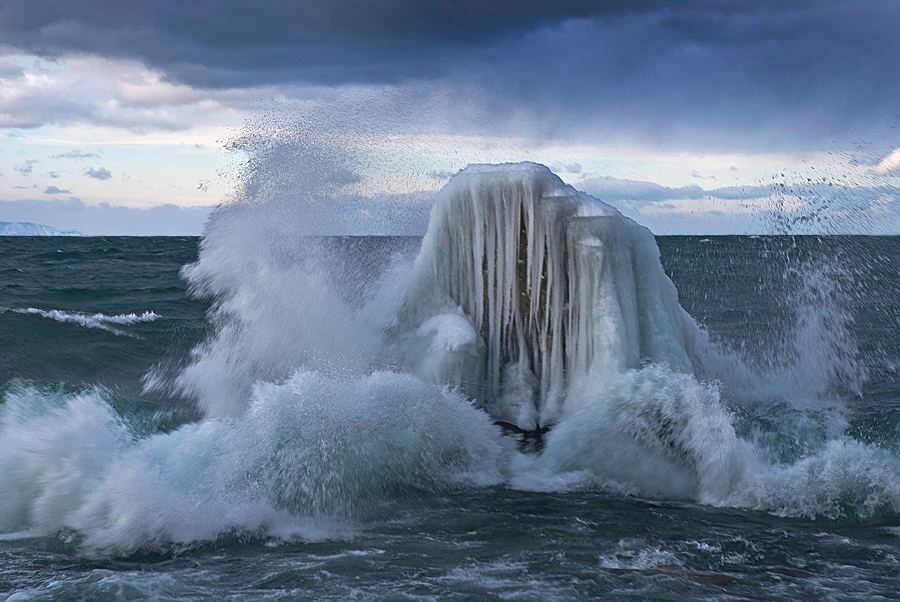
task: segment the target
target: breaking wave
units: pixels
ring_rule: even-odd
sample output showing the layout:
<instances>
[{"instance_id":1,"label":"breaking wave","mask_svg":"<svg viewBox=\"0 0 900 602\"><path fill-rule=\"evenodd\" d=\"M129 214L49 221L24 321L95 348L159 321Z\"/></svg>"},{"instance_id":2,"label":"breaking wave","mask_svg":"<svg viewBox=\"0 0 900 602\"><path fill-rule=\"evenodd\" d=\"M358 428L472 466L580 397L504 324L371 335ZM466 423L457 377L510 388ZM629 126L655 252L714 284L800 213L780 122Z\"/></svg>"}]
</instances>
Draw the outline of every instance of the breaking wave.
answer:
<instances>
[{"instance_id":1,"label":"breaking wave","mask_svg":"<svg viewBox=\"0 0 900 602\"><path fill-rule=\"evenodd\" d=\"M338 537L375 516L388 504L468 488L499 486L541 491L593 490L768 511L779 515L877 520L900 515L900 459L892 450L848 436L843 394L858 387L862 379L839 292L827 271L812 271L795 301L799 316L763 362L712 341L679 304L677 290L663 271L652 234L606 205L565 185L542 165L471 167L455 177L436 198L428 232L417 253L388 253L362 241L340 243L297 236L284 204L269 213L265 202L232 204L219 210L208 224L198 260L182 272L196 295L210 298L213 334L193 351L189 365L169 379L153 378L154 383L196 402L205 418L162 433L116 411L106 392L90 390L66 395L21 386L10 388L0 412L0 483L2 530L75 531L86 548L123 553L146 547L206 540L237 530L271 537ZM32 310L38 315L98 328L156 319L157 315L88 316ZM517 439L538 439L535 446L518 445Z\"/></svg>"},{"instance_id":2,"label":"breaking wave","mask_svg":"<svg viewBox=\"0 0 900 602\"><path fill-rule=\"evenodd\" d=\"M13 313L28 315L35 315L62 323L75 324L82 327L102 330L121 335L126 334L122 330L114 328L112 325L128 326L138 323L154 321L162 317L152 311L145 311L139 314L135 313L108 315L100 313L89 314L80 312L71 312L55 309L47 310L31 307L25 308L11 308L7 310Z\"/></svg>"},{"instance_id":3,"label":"breaking wave","mask_svg":"<svg viewBox=\"0 0 900 602\"><path fill-rule=\"evenodd\" d=\"M462 488L502 483L502 467L511 445L488 418L463 398L404 374L378 373L352 380L337 380L306 371L283 382L256 384L241 417L202 420L167 433L141 434L144 429L118 415L103 392L93 390L70 396L21 387L8 392L0 413L0 529L7 532L27 529L33 534L52 534L67 530L77 533L86 549L124 554L143 548L208 540L235 530L278 537L341 537L352 531L354 523L376 514L383 503Z\"/></svg>"}]
</instances>

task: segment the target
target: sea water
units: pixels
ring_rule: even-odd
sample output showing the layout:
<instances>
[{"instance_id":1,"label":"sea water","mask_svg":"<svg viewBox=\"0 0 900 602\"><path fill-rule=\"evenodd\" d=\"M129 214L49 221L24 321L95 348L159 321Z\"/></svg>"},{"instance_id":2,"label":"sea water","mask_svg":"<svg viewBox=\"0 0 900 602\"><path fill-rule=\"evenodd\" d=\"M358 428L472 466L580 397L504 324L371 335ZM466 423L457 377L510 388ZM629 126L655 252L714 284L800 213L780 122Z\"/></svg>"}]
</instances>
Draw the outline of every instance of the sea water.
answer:
<instances>
[{"instance_id":1,"label":"sea water","mask_svg":"<svg viewBox=\"0 0 900 602\"><path fill-rule=\"evenodd\" d=\"M553 359L554 336L524 328L530 311L558 313L550 322L577 323L570 304L602 290L602 273L555 305L493 305L488 293L480 323L469 290L430 286L427 300L417 288L428 239L376 237L291 238L290 224L262 222L265 228L237 228L226 218L200 244L193 238L0 239L0 378L3 400L0 410L0 591L18 597L379 597L551 599L603 595L626 598L896 597L900 546L900 395L896 374L900 243L892 237L636 237L660 262L654 283L635 287L634 300L653 293L676 323L685 356L653 354L638 335L634 360L610 367L603 359L603 331L589 359L560 346L567 393L553 401L538 372ZM498 421L525 429L549 427L538 450L496 425ZM581 310L613 307L601 296L582 303ZM602 329L596 319L556 338ZM490 348L490 331L518 344ZM597 356L604 369L577 372ZM529 376L503 365L528 366Z\"/></svg>"}]
</instances>

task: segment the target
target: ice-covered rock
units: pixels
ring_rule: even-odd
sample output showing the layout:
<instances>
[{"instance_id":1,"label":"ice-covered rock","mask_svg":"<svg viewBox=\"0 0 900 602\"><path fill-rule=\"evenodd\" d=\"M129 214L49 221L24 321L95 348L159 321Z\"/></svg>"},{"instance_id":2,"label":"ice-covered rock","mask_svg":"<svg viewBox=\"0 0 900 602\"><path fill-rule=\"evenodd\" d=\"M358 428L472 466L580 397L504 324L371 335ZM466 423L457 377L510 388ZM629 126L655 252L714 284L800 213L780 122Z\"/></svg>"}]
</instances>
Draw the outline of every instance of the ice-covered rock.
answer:
<instances>
[{"instance_id":1,"label":"ice-covered rock","mask_svg":"<svg viewBox=\"0 0 900 602\"><path fill-rule=\"evenodd\" d=\"M460 389L497 418L529 430L558 421L571 394L583 382L652 362L666 364L679 371L692 371L691 349L696 326L679 304L676 289L661 267L656 241L650 231L620 214L616 209L565 184L545 166L532 163L496 165L472 165L456 175L438 195L415 267L414 283L398 323L407 325L400 344L412 355L408 361L425 378ZM453 329L435 327L435 315L453 324ZM432 339L451 333L452 344Z\"/></svg>"}]
</instances>

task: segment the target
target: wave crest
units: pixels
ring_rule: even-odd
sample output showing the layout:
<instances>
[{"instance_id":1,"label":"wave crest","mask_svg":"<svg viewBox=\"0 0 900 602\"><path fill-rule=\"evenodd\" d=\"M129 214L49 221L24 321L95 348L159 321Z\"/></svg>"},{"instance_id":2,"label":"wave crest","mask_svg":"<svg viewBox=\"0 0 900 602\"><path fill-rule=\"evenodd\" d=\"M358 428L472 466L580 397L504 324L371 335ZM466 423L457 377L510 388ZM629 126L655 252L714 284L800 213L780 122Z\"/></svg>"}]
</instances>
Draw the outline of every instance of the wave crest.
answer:
<instances>
[{"instance_id":1,"label":"wave crest","mask_svg":"<svg viewBox=\"0 0 900 602\"><path fill-rule=\"evenodd\" d=\"M462 398L405 374L379 373L347 382L304 371L279 384L260 384L254 389L249 410L240 417L212 419L185 425L174 431L140 438L136 429L114 411L103 392L91 391L70 395L20 388L8 392L0 413L0 513L0 528L7 532L27 529L46 535L69 529L81 534L85 549L125 554L141 548L209 540L234 529L275 536L312 538L344 535L352 522L370 515L386 500L503 482L503 461L512 448L486 416Z\"/></svg>"},{"instance_id":2,"label":"wave crest","mask_svg":"<svg viewBox=\"0 0 900 602\"><path fill-rule=\"evenodd\" d=\"M67 324L75 324L82 327L107 331L119 335L127 335L124 331L115 328L110 325L130 325L147 322L152 322L162 317L152 311L145 311L139 314L135 313L109 315L101 313L88 314L81 312L72 312L56 309L47 310L31 307L25 308L13 308L6 310L14 313L28 315L34 315Z\"/></svg>"}]
</instances>

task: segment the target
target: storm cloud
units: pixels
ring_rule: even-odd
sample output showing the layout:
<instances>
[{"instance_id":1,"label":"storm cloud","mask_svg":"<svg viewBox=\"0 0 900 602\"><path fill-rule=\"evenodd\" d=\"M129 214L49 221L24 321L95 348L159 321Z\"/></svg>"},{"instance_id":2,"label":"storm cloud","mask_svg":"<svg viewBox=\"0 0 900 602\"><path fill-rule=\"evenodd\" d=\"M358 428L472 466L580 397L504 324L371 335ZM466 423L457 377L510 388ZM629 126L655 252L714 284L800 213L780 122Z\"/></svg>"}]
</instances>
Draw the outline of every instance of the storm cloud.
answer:
<instances>
[{"instance_id":1,"label":"storm cloud","mask_svg":"<svg viewBox=\"0 0 900 602\"><path fill-rule=\"evenodd\" d=\"M425 112L438 110L416 95L416 83L427 82L441 105L456 104L456 119L448 119L448 127L499 133L523 133L545 137L634 139L676 148L809 148L836 140L844 146L860 139L877 140L900 119L900 35L900 3L879 0L863 3L840 0L781 2L695 0L676 4L650 1L485 2L321 0L299 3L225 1L211 10L206 1L168 3L93 1L70 3L42 1L4 4L0 8L0 34L8 45L42 56L88 54L139 61L162 72L168 80L203 89L234 89L291 85L411 87L407 103Z\"/></svg>"}]
</instances>

